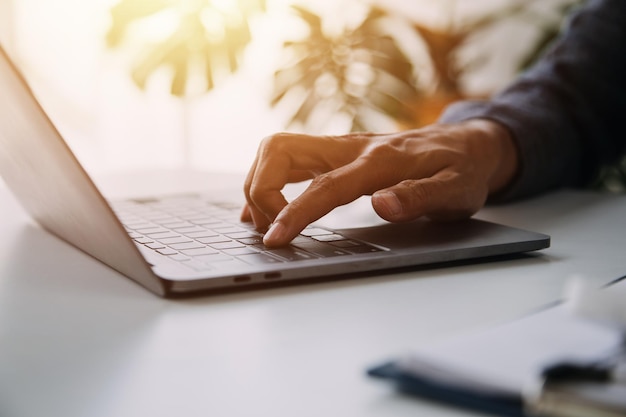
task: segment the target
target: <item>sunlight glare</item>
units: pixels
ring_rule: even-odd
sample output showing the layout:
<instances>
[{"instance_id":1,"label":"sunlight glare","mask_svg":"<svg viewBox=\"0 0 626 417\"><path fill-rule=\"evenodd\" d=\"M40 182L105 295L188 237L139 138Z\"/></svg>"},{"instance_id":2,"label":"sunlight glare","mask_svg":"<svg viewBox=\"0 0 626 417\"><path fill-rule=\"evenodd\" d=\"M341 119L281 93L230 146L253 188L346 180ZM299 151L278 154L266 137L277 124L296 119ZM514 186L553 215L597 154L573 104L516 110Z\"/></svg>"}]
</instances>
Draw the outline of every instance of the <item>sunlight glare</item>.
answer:
<instances>
[{"instance_id":1,"label":"sunlight glare","mask_svg":"<svg viewBox=\"0 0 626 417\"><path fill-rule=\"evenodd\" d=\"M239 14L240 10L239 9L239 5L237 0L209 0L210 5L214 8L220 11L225 14Z\"/></svg>"}]
</instances>

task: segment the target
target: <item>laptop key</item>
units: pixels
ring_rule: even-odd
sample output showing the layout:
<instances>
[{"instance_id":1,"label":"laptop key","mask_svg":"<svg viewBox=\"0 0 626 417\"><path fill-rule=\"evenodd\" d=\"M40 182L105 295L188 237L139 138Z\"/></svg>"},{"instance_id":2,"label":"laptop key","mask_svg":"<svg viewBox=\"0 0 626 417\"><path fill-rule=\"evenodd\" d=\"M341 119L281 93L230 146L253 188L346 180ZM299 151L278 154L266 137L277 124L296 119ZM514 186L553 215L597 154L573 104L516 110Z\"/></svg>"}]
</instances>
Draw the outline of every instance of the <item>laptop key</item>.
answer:
<instances>
[{"instance_id":1,"label":"laptop key","mask_svg":"<svg viewBox=\"0 0 626 417\"><path fill-rule=\"evenodd\" d=\"M226 249L222 251L223 253L228 255L237 256L251 254L257 253L259 252L251 247L237 247L239 248Z\"/></svg>"},{"instance_id":2,"label":"laptop key","mask_svg":"<svg viewBox=\"0 0 626 417\"><path fill-rule=\"evenodd\" d=\"M155 240L144 237L137 237L133 239L136 242L142 244L147 244L155 242L153 241Z\"/></svg>"},{"instance_id":3,"label":"laptop key","mask_svg":"<svg viewBox=\"0 0 626 417\"><path fill-rule=\"evenodd\" d=\"M202 247L204 248L189 249L185 250L181 250L180 252L185 255L195 257L195 256L210 255L219 253L219 252L215 250L208 247Z\"/></svg>"},{"instance_id":4,"label":"laptop key","mask_svg":"<svg viewBox=\"0 0 626 417\"><path fill-rule=\"evenodd\" d=\"M227 232L222 234L232 239L236 239L238 240L252 238L257 238L261 235L258 232L244 231L243 232L229 233Z\"/></svg>"},{"instance_id":5,"label":"laptop key","mask_svg":"<svg viewBox=\"0 0 626 417\"><path fill-rule=\"evenodd\" d=\"M144 221L143 223L124 224L125 227L130 230L134 230L140 233L144 233L143 230L148 230L153 228L158 227L158 226L152 223L149 223ZM167 229L163 229L164 232Z\"/></svg>"},{"instance_id":6,"label":"laptop key","mask_svg":"<svg viewBox=\"0 0 626 417\"><path fill-rule=\"evenodd\" d=\"M188 227L176 228L176 232L179 233L187 235L191 233L205 232L207 230L199 226L190 226Z\"/></svg>"},{"instance_id":7,"label":"laptop key","mask_svg":"<svg viewBox=\"0 0 626 417\"><path fill-rule=\"evenodd\" d=\"M150 238L156 240L168 238L178 237L180 235L167 230L166 232L156 233L146 235Z\"/></svg>"},{"instance_id":8,"label":"laptop key","mask_svg":"<svg viewBox=\"0 0 626 417\"><path fill-rule=\"evenodd\" d=\"M158 249L162 249L166 247L165 245L157 242L152 242L154 243L149 243L144 246L146 246L151 249L155 249L154 250Z\"/></svg>"},{"instance_id":9,"label":"laptop key","mask_svg":"<svg viewBox=\"0 0 626 417\"><path fill-rule=\"evenodd\" d=\"M311 227L303 230L300 234L304 236L312 236L329 235L334 233L331 231L319 228Z\"/></svg>"},{"instance_id":10,"label":"laptop key","mask_svg":"<svg viewBox=\"0 0 626 417\"><path fill-rule=\"evenodd\" d=\"M258 254L242 255L237 258L247 263L253 265L281 263L281 261L276 258L270 256L262 253L256 253Z\"/></svg>"},{"instance_id":11,"label":"laptop key","mask_svg":"<svg viewBox=\"0 0 626 417\"><path fill-rule=\"evenodd\" d=\"M267 252L280 257L288 261L292 261L305 260L315 259L315 256L302 250L296 248L290 247L281 248L269 250L265 251Z\"/></svg>"},{"instance_id":12,"label":"laptop key","mask_svg":"<svg viewBox=\"0 0 626 417\"><path fill-rule=\"evenodd\" d=\"M252 238L236 239L240 242L246 245L262 245L263 243L262 237L256 237Z\"/></svg>"},{"instance_id":13,"label":"laptop key","mask_svg":"<svg viewBox=\"0 0 626 417\"><path fill-rule=\"evenodd\" d=\"M333 241L329 242L331 245L336 247L349 249L348 248L362 245L360 244L362 243L351 240L341 240L337 241Z\"/></svg>"},{"instance_id":14,"label":"laptop key","mask_svg":"<svg viewBox=\"0 0 626 417\"><path fill-rule=\"evenodd\" d=\"M240 227L236 226L229 225L225 227L218 227L210 226L210 229L214 231L225 235L230 234L235 234L247 232L246 230Z\"/></svg>"},{"instance_id":15,"label":"laptop key","mask_svg":"<svg viewBox=\"0 0 626 417\"><path fill-rule=\"evenodd\" d=\"M195 226L191 223L187 222L177 221L179 222L162 224L162 226L170 229L178 231L178 229L183 229Z\"/></svg>"},{"instance_id":16,"label":"laptop key","mask_svg":"<svg viewBox=\"0 0 626 417\"><path fill-rule=\"evenodd\" d=\"M318 241L325 242L330 242L346 240L347 239L343 236L338 234L328 234L324 235L321 235L313 236L314 239Z\"/></svg>"},{"instance_id":17,"label":"laptop key","mask_svg":"<svg viewBox=\"0 0 626 417\"><path fill-rule=\"evenodd\" d=\"M214 249L223 250L228 249L243 248L246 246L236 241L230 241L228 242L223 242L215 243L208 245L210 246Z\"/></svg>"},{"instance_id":18,"label":"laptop key","mask_svg":"<svg viewBox=\"0 0 626 417\"><path fill-rule=\"evenodd\" d=\"M135 231L141 233L145 235L148 235L158 233L166 232L169 230L168 229L161 227L149 227L145 228L141 227L143 228L134 228Z\"/></svg>"},{"instance_id":19,"label":"laptop key","mask_svg":"<svg viewBox=\"0 0 626 417\"><path fill-rule=\"evenodd\" d=\"M138 248L148 263L152 265L159 265L163 264L172 263L168 256L162 255L153 250L149 249L145 246L139 245Z\"/></svg>"},{"instance_id":20,"label":"laptop key","mask_svg":"<svg viewBox=\"0 0 626 417\"><path fill-rule=\"evenodd\" d=\"M191 249L202 248L206 246L198 242L188 242L186 243L180 243L168 245L173 249L178 250L186 250Z\"/></svg>"},{"instance_id":21,"label":"laptop key","mask_svg":"<svg viewBox=\"0 0 626 417\"><path fill-rule=\"evenodd\" d=\"M163 255L174 255L178 254L178 252L172 249L168 248L164 248L162 249L157 249L157 252Z\"/></svg>"},{"instance_id":22,"label":"laptop key","mask_svg":"<svg viewBox=\"0 0 626 417\"><path fill-rule=\"evenodd\" d=\"M219 236L219 234L209 230L205 229L204 230L192 232L183 232L179 230L179 232L184 234L186 236L194 239L205 238L214 237ZM202 242L205 243L207 242Z\"/></svg>"},{"instance_id":23,"label":"laptop key","mask_svg":"<svg viewBox=\"0 0 626 417\"><path fill-rule=\"evenodd\" d=\"M192 242L192 239L182 236L176 236L178 237L173 237L161 239L158 241L166 245L169 245L181 243Z\"/></svg>"},{"instance_id":24,"label":"laptop key","mask_svg":"<svg viewBox=\"0 0 626 417\"><path fill-rule=\"evenodd\" d=\"M349 255L351 254L345 250L320 242L313 241L306 243L298 243L293 245L297 247L322 257L331 257Z\"/></svg>"},{"instance_id":25,"label":"laptop key","mask_svg":"<svg viewBox=\"0 0 626 417\"><path fill-rule=\"evenodd\" d=\"M381 252L384 250L375 247L373 246L363 244L363 245L354 246L345 248L345 250L349 251L351 253L355 254L370 253Z\"/></svg>"},{"instance_id":26,"label":"laptop key","mask_svg":"<svg viewBox=\"0 0 626 417\"><path fill-rule=\"evenodd\" d=\"M295 237L291 242L292 245L295 245L299 243L308 243L313 241L313 239L302 235L299 235Z\"/></svg>"},{"instance_id":27,"label":"laptop key","mask_svg":"<svg viewBox=\"0 0 626 417\"><path fill-rule=\"evenodd\" d=\"M221 221L214 218L200 217L202 218L198 218L190 220L189 221L190 223L198 225L205 225L222 224Z\"/></svg>"},{"instance_id":28,"label":"laptop key","mask_svg":"<svg viewBox=\"0 0 626 417\"><path fill-rule=\"evenodd\" d=\"M191 259L190 257L183 255L179 253L175 253L175 254L169 256L169 258L175 261L181 262L183 261L187 261Z\"/></svg>"},{"instance_id":29,"label":"laptop key","mask_svg":"<svg viewBox=\"0 0 626 417\"><path fill-rule=\"evenodd\" d=\"M210 244L226 242L230 242L232 240L228 238L220 235L216 235L218 236L213 236L202 238L198 238L197 240L202 243L206 244Z\"/></svg>"}]
</instances>

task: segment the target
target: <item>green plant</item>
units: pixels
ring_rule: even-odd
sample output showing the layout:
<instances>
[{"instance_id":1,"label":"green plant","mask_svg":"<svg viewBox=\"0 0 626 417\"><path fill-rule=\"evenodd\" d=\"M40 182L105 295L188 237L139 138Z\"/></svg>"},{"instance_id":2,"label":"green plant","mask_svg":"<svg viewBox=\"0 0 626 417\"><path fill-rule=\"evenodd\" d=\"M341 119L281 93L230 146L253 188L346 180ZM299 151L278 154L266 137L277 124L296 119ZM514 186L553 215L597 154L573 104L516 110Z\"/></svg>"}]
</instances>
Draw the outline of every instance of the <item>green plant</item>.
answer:
<instances>
[{"instance_id":1,"label":"green plant","mask_svg":"<svg viewBox=\"0 0 626 417\"><path fill-rule=\"evenodd\" d=\"M120 47L133 27L138 27L160 16L168 16L176 23L164 39L144 46L132 68L132 79L140 88L144 89L150 77L161 67L169 67L173 72L170 88L171 95L184 96L187 92L190 76L194 70L203 75L205 91L213 89L215 85L215 74L223 69L231 73L238 69L240 55L251 39L249 19L252 15L265 10L265 0L120 0L111 10L112 23L107 34L107 43L109 47Z\"/></svg>"}]
</instances>

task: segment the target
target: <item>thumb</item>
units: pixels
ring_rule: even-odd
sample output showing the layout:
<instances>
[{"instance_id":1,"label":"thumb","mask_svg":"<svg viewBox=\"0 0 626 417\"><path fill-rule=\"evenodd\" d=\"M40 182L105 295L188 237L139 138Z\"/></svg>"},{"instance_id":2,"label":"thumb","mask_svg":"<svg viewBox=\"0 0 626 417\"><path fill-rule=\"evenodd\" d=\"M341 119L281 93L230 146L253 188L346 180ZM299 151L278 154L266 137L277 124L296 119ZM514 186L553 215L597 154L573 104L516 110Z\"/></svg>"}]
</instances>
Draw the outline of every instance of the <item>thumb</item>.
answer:
<instances>
[{"instance_id":1,"label":"thumb","mask_svg":"<svg viewBox=\"0 0 626 417\"><path fill-rule=\"evenodd\" d=\"M478 198L468 196L464 189L457 184L431 177L417 180L406 180L394 186L378 191L372 195L372 205L377 214L382 218L391 222L402 222L414 220L420 217L425 216L440 220L451 220L469 217L477 211L482 205Z\"/></svg>"}]
</instances>

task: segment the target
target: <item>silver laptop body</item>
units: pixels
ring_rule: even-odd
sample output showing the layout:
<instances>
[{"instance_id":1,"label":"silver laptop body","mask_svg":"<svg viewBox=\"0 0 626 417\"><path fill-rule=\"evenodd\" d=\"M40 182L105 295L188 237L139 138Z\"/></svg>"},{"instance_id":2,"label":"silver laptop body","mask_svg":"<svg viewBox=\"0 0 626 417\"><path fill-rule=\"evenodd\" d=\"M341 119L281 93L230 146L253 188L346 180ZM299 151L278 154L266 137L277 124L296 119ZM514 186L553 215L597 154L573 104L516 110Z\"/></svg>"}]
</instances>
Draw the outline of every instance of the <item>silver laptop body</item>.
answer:
<instances>
[{"instance_id":1,"label":"silver laptop body","mask_svg":"<svg viewBox=\"0 0 626 417\"><path fill-rule=\"evenodd\" d=\"M473 219L451 223L438 223L422 220L406 224L380 224L376 226L334 230L312 225L288 247L269 250L262 245L261 236L251 225L238 222L236 208L227 203L214 203L209 195L184 195L109 203L97 189L40 105L20 72L4 50L0 46L0 173L9 187L31 216L45 229L161 296L250 288L316 278L326 279L367 272L411 266L435 264L539 250L550 246L549 236Z\"/></svg>"}]
</instances>

